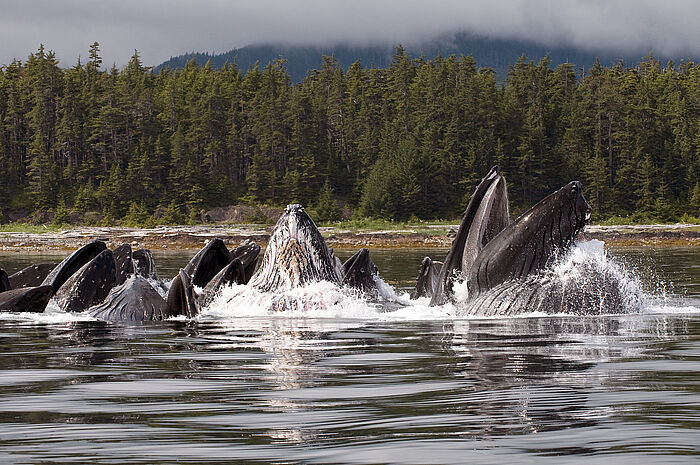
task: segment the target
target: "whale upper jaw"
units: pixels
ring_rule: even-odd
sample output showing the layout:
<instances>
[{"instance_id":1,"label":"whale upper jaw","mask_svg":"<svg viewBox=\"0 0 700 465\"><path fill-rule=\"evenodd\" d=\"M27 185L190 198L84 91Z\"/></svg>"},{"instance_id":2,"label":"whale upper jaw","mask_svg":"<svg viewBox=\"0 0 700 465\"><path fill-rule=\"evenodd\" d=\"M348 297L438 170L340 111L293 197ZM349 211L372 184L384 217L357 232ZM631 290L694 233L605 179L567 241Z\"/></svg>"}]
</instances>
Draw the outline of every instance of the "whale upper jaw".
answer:
<instances>
[{"instance_id":1,"label":"whale upper jaw","mask_svg":"<svg viewBox=\"0 0 700 465\"><path fill-rule=\"evenodd\" d=\"M583 190L579 181L573 181L542 200L511 223L508 217L508 201L505 179L498 173L498 167L494 167L482 180L473 193L459 229L441 269L431 301L431 305L442 304L453 298L452 284L459 279L466 279L469 295L473 297L508 280L524 278L545 268L558 253L568 248L590 218L590 207L583 196Z\"/></svg>"},{"instance_id":2,"label":"whale upper jaw","mask_svg":"<svg viewBox=\"0 0 700 465\"><path fill-rule=\"evenodd\" d=\"M585 226L590 216L590 207L583 196L583 190L579 181L573 181L546 197L524 213L485 246L466 274L470 296L486 291L506 281L525 278L546 268L559 253L569 248L577 235Z\"/></svg>"},{"instance_id":3,"label":"whale upper jaw","mask_svg":"<svg viewBox=\"0 0 700 465\"><path fill-rule=\"evenodd\" d=\"M510 224L506 180L500 173L498 166L494 166L478 185L471 197L462 219L460 226L442 266L432 291L431 305L443 304L450 300L453 294L452 287L453 283L459 276L463 276L472 266L484 247L488 243Z\"/></svg>"},{"instance_id":4,"label":"whale upper jaw","mask_svg":"<svg viewBox=\"0 0 700 465\"><path fill-rule=\"evenodd\" d=\"M282 292L314 282L327 281L340 285L342 278L342 266L327 246L318 228L302 206L298 204L287 205L283 214L278 221L271 236L260 267L248 284L264 292Z\"/></svg>"}]
</instances>

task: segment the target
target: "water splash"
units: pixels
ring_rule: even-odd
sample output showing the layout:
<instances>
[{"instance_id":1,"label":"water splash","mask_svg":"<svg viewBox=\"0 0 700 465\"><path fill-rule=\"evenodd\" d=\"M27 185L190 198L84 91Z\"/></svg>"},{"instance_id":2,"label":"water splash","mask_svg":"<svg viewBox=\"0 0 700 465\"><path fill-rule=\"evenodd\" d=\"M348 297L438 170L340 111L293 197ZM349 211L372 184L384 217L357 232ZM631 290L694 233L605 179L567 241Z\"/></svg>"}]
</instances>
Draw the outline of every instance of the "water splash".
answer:
<instances>
[{"instance_id":1,"label":"water splash","mask_svg":"<svg viewBox=\"0 0 700 465\"><path fill-rule=\"evenodd\" d=\"M201 318L208 319L271 316L286 318L341 318L383 321L419 320L439 320L465 318L460 304L469 300L466 282L462 279L455 284L456 305L448 304L437 307L429 307L430 298L410 300L408 293L400 293L380 278L376 276L377 294L373 299L354 290L342 288L327 282L317 282L280 294L263 293L246 286L235 285L223 289L217 299L204 311ZM633 270L621 262L607 254L602 241L592 240L578 243L565 254L558 258L547 272L535 279L550 283L554 281L566 291L567 295L576 297L594 311L589 312L597 315L647 313L695 313L700 309L669 298L666 284L656 279L650 289L645 289ZM507 317L542 317L549 313L531 308ZM505 316L496 314L487 317L497 319ZM567 317L568 313L556 313Z\"/></svg>"},{"instance_id":2,"label":"water splash","mask_svg":"<svg viewBox=\"0 0 700 465\"><path fill-rule=\"evenodd\" d=\"M658 313L666 314L696 313L700 312L700 308L694 305L695 302L680 298L672 292L673 284L660 278L653 268L644 268L643 273L639 270L627 263L609 255L604 247L604 242L596 240L577 242L570 252L554 263L553 273L564 280L575 280L582 285L593 286L596 277L604 277L607 282L614 284L616 292L621 296L621 313L643 313L647 314ZM643 282L639 277L642 273L647 277ZM601 296L604 296L605 289L601 289Z\"/></svg>"},{"instance_id":3,"label":"water splash","mask_svg":"<svg viewBox=\"0 0 700 465\"><path fill-rule=\"evenodd\" d=\"M602 241L598 240L591 240L583 242L576 242L574 247L561 257L555 261L549 276L560 280L564 289L576 293L585 293L586 300L588 305L593 305L598 314L615 313L638 313L644 311L651 296L643 290L643 286L635 274L622 263L608 256Z\"/></svg>"},{"instance_id":4,"label":"water splash","mask_svg":"<svg viewBox=\"0 0 700 465\"><path fill-rule=\"evenodd\" d=\"M81 312L77 313L63 311L51 300L45 311L41 313L23 312L19 313L9 312L0 312L0 321L9 321L17 323L36 324L67 324L88 321L96 321L96 319L86 313Z\"/></svg>"},{"instance_id":5,"label":"water splash","mask_svg":"<svg viewBox=\"0 0 700 465\"><path fill-rule=\"evenodd\" d=\"M264 293L243 285L234 285L223 288L212 304L202 310L199 320L225 322L243 318L314 319L329 321L333 319L344 319L372 321L404 321L472 319L476 316L465 316L457 305L449 304L431 308L429 298L410 300L408 292L400 292L380 278L376 276L377 292L375 296L367 296L355 290L340 287L328 282L317 282L283 293ZM555 279L569 288L587 288L597 299L596 303L602 310L611 290L600 284L612 285L621 302L617 311L602 311L597 314L625 313L660 314L687 314L700 313L699 299L690 299L675 295L671 292L669 284L657 278L643 284L637 276L648 276L648 270L637 270L607 253L602 241L592 240L585 242L579 242L555 262L545 276L549 280ZM0 320L33 323L59 324L95 320L87 314L64 312L51 302L45 312L38 314L0 312ZM468 302L467 285L462 279L454 287L457 302ZM509 317L540 317L547 314L541 311L529 309ZM154 287L162 293L167 289L167 283L153 282ZM504 319L503 315L495 314L487 318ZM563 313L558 316L571 316Z\"/></svg>"},{"instance_id":6,"label":"water splash","mask_svg":"<svg viewBox=\"0 0 700 465\"><path fill-rule=\"evenodd\" d=\"M667 293L667 284L657 278L646 289L635 272L624 263L608 255L601 240L592 240L585 242L578 242L569 250L556 259L547 270L522 280L503 283L490 291L470 299L466 282L462 279L454 285L455 300L461 314L481 318L526 317L579 315L583 316L672 312L677 313L697 312L698 308L688 304L688 300L671 299Z\"/></svg>"},{"instance_id":7,"label":"water splash","mask_svg":"<svg viewBox=\"0 0 700 465\"><path fill-rule=\"evenodd\" d=\"M377 313L379 304L371 301L365 296L358 292L340 287L327 281L320 281L280 293L264 292L246 285L233 285L222 288L218 295L210 305L203 310L202 317L207 318L215 317L222 318L266 316L282 314L286 317L359 318L371 317Z\"/></svg>"}]
</instances>

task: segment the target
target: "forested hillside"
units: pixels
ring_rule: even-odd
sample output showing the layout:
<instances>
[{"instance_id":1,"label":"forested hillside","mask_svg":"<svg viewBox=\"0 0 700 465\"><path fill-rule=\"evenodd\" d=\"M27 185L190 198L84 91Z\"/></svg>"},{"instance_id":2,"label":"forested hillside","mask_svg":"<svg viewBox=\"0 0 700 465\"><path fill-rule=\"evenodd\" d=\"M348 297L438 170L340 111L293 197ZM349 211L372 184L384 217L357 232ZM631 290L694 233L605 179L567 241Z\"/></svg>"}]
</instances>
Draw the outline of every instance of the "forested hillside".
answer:
<instances>
[{"instance_id":1,"label":"forested hillside","mask_svg":"<svg viewBox=\"0 0 700 465\"><path fill-rule=\"evenodd\" d=\"M578 74L582 69L588 69L598 57L603 65L609 65L624 58L626 63L635 64L639 61L641 54L631 54L622 50L606 51L602 50L592 51L563 46L548 46L526 41L482 37L467 33L455 33L405 46L406 53L414 57L424 56L429 58L439 55L471 55L481 67L488 67L496 72L497 80L503 82L507 76L509 67L523 54L533 57L541 57L549 54L554 65L567 62L576 64ZM390 65L394 49L388 44L353 45L340 43L332 46L272 44L254 44L217 54L201 53L194 52L174 57L155 67L156 72L169 68L174 69L182 69L189 61L194 60L202 66L209 62L211 67L217 69L234 62L244 73L257 62L264 64L279 58L287 59L286 69L293 83L302 82L308 72L319 67L323 55L333 56L345 72L356 61L360 60L366 67L384 68Z\"/></svg>"},{"instance_id":2,"label":"forested hillside","mask_svg":"<svg viewBox=\"0 0 700 465\"><path fill-rule=\"evenodd\" d=\"M159 222L198 221L202 211L212 207L239 203L281 205L296 202L318 207L329 220L338 204L348 207L356 215L400 219L458 218L475 185L493 164L499 164L509 182L510 202L519 211L572 179L581 180L598 219L622 214L639 220L666 221L700 214L700 66L692 63L660 63L650 55L634 67L593 65L582 80L572 63L551 68L548 56L534 63L524 56L511 66L505 83L500 85L491 69L479 69L473 58L458 56L412 59L399 46L388 68L367 68L357 61L346 72L329 56L299 84L292 84L282 60L243 73L231 64L219 70L191 62L179 71L164 70L156 75L135 55L124 69L103 69L98 44L91 46L88 60L62 70L53 53L41 48L24 62L13 62L0 70L0 219L50 212L61 218L78 211L86 221L110 223L122 219L148 222L155 213Z\"/></svg>"}]
</instances>

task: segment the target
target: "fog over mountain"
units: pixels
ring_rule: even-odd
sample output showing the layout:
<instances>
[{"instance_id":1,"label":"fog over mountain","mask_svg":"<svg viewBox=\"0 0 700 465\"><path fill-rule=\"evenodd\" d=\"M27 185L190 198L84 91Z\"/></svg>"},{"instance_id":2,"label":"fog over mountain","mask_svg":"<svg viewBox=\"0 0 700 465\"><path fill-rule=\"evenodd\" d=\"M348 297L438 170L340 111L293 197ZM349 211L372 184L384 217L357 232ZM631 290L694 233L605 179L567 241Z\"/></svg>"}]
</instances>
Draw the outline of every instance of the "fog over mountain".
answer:
<instances>
[{"instance_id":1,"label":"fog over mountain","mask_svg":"<svg viewBox=\"0 0 700 465\"><path fill-rule=\"evenodd\" d=\"M445 57L452 55L472 55L479 68L491 68L496 72L498 80L503 81L507 76L509 66L513 64L524 54L530 59L537 62L547 54L553 67L565 62L576 64L577 74L583 73L593 65L597 59L606 67L621 61L628 66L635 66L646 53L627 53L602 50L590 51L573 47L548 46L529 41L489 38L466 33L447 34L418 44L407 44L403 49L411 56L432 59L439 54ZM181 69L192 59L202 66L208 62L213 68L220 68L227 64L234 63L244 72L257 64L261 67L278 58L286 59L285 66L293 82L301 82L309 72L320 68L324 55L333 56L345 70L358 60L365 66L383 68L389 66L396 49L394 45L363 45L339 44L331 46L311 45L254 44L220 54L190 53L171 58L155 67L156 73L166 68ZM677 57L654 54L663 64L669 59L679 59Z\"/></svg>"},{"instance_id":2,"label":"fog over mountain","mask_svg":"<svg viewBox=\"0 0 700 465\"><path fill-rule=\"evenodd\" d=\"M569 47L594 53L628 54L640 56L652 49L661 56L700 56L700 29L696 23L700 13L700 2L693 0L579 0L568 1L526 0L494 0L486 1L436 0L432 1L400 0L342 2L323 0L198 0L115 0L105 1L83 0L25 0L18 2L4 0L0 17L0 63L7 64L15 58L23 60L42 43L54 51L65 67L71 65L79 55L86 56L89 44L95 41L100 43L106 65L124 66L136 48L146 64L155 65L167 59L190 51L219 53L257 43L323 46L341 44L358 47L396 44L419 44L457 32L465 32L489 39L524 41L546 47Z\"/></svg>"}]
</instances>

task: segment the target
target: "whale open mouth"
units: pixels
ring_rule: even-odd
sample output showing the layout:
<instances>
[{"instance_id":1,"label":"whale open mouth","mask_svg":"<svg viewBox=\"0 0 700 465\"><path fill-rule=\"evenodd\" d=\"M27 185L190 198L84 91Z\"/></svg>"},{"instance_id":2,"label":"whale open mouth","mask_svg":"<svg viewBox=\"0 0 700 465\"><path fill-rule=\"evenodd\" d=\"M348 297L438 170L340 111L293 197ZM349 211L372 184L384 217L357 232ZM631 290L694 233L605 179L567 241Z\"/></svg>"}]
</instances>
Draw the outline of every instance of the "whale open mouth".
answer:
<instances>
[{"instance_id":1,"label":"whale open mouth","mask_svg":"<svg viewBox=\"0 0 700 465\"><path fill-rule=\"evenodd\" d=\"M342 277L342 265L327 246L319 230L300 204L289 205L278 221L271 236L260 267L250 280L249 284L264 292L282 292L314 282L321 281L327 281L340 285Z\"/></svg>"},{"instance_id":2,"label":"whale open mouth","mask_svg":"<svg viewBox=\"0 0 700 465\"><path fill-rule=\"evenodd\" d=\"M579 181L573 181L542 200L520 216L484 247L466 274L470 296L490 289L508 280L523 278L540 271L550 264L558 253L569 248L577 234L584 228L590 216L590 207L583 195L583 189Z\"/></svg>"},{"instance_id":3,"label":"whale open mouth","mask_svg":"<svg viewBox=\"0 0 700 465\"><path fill-rule=\"evenodd\" d=\"M470 269L484 247L510 224L507 189L505 179L499 172L498 166L494 166L477 187L471 197L462 219L459 229L432 289L427 293L432 294L431 305L442 304L449 300L452 293L452 282L459 276L464 274Z\"/></svg>"},{"instance_id":4,"label":"whale open mouth","mask_svg":"<svg viewBox=\"0 0 700 465\"><path fill-rule=\"evenodd\" d=\"M499 174L498 167L494 167L482 180L472 195L455 238L436 279L437 267L432 262L424 263L417 285L417 294L432 294L431 305L442 304L453 298L453 285L456 281L466 279L470 298L509 280L522 278L538 272L548 265L558 252L567 249L591 217L591 208L583 196L583 189L579 181L573 181L547 197L528 210L511 223L509 217L507 189L505 179Z\"/></svg>"}]
</instances>

